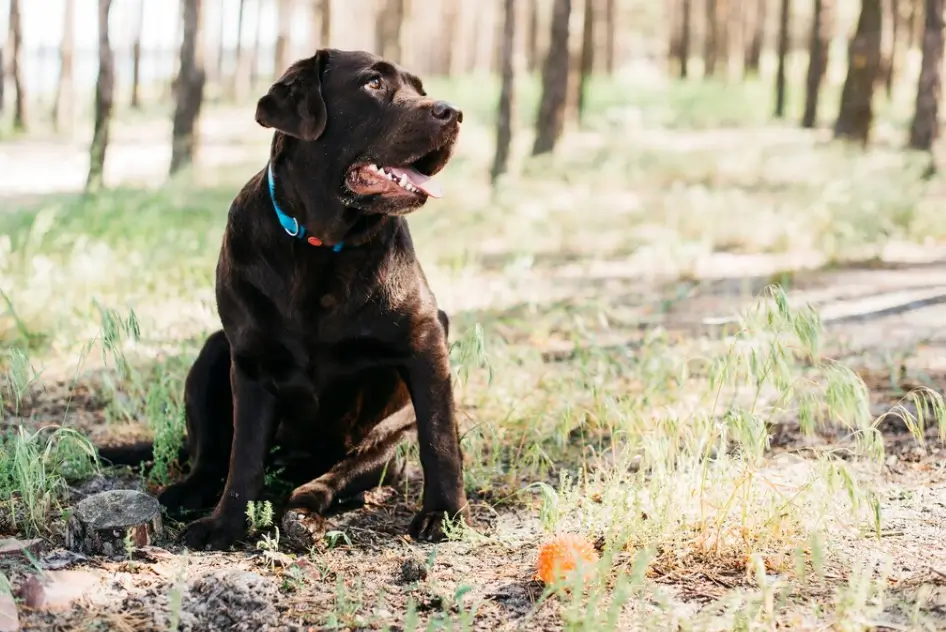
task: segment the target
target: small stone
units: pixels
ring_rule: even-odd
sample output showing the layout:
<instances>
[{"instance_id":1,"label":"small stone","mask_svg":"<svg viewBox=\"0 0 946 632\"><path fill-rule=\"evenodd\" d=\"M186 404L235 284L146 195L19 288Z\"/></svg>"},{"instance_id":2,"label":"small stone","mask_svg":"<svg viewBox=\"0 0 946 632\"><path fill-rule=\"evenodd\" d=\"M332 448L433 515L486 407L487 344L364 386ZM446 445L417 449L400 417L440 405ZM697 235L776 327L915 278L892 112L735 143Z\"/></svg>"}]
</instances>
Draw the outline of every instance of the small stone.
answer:
<instances>
[{"instance_id":1,"label":"small stone","mask_svg":"<svg viewBox=\"0 0 946 632\"><path fill-rule=\"evenodd\" d=\"M425 580L428 575L428 569L424 563L415 559L409 559L402 562L400 570L400 578L402 583L411 583Z\"/></svg>"},{"instance_id":2,"label":"small stone","mask_svg":"<svg viewBox=\"0 0 946 632\"><path fill-rule=\"evenodd\" d=\"M16 604L13 595L6 591L0 592L0 632L15 632L20 629L20 626Z\"/></svg>"},{"instance_id":3,"label":"small stone","mask_svg":"<svg viewBox=\"0 0 946 632\"><path fill-rule=\"evenodd\" d=\"M154 497L135 490L110 490L87 497L78 504L67 525L66 545L69 549L112 557L126 556L136 549L150 545L163 531L160 505Z\"/></svg>"},{"instance_id":4,"label":"small stone","mask_svg":"<svg viewBox=\"0 0 946 632\"><path fill-rule=\"evenodd\" d=\"M26 557L39 555L42 551L43 543L42 539L36 539L22 540L15 538L0 539L0 556L4 557L9 556L22 556Z\"/></svg>"}]
</instances>

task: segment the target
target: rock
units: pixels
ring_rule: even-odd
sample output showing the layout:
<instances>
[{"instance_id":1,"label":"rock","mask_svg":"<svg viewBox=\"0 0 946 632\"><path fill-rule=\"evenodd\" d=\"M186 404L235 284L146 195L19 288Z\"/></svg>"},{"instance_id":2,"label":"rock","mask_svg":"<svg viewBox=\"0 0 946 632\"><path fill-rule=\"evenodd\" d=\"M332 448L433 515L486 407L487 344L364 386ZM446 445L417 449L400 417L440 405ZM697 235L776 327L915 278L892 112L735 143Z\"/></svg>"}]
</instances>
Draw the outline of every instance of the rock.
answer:
<instances>
[{"instance_id":1,"label":"rock","mask_svg":"<svg viewBox=\"0 0 946 632\"><path fill-rule=\"evenodd\" d=\"M250 631L274 630L278 628L279 612L274 604L279 595L276 585L258 574L249 571L235 570L221 570L209 572L197 578L190 584L182 602L181 631L186 632L209 631L213 630Z\"/></svg>"},{"instance_id":2,"label":"rock","mask_svg":"<svg viewBox=\"0 0 946 632\"><path fill-rule=\"evenodd\" d=\"M411 583L426 580L428 573L427 566L419 560L415 559L408 559L402 562L400 570L400 579L402 583Z\"/></svg>"},{"instance_id":3,"label":"rock","mask_svg":"<svg viewBox=\"0 0 946 632\"><path fill-rule=\"evenodd\" d=\"M0 539L0 557L14 556L33 557L38 555L42 552L43 542L41 539L22 540L14 538Z\"/></svg>"},{"instance_id":4,"label":"rock","mask_svg":"<svg viewBox=\"0 0 946 632\"><path fill-rule=\"evenodd\" d=\"M87 596L101 583L101 576L88 571L78 570L47 571L41 575L30 575L18 589L18 593L26 606L32 609L42 609L49 610L66 609L74 602Z\"/></svg>"},{"instance_id":5,"label":"rock","mask_svg":"<svg viewBox=\"0 0 946 632\"><path fill-rule=\"evenodd\" d=\"M127 556L135 549L150 545L163 531L160 505L155 498L136 490L110 490L90 496L79 502L67 525L66 545L69 549L93 555L97 554L113 557Z\"/></svg>"},{"instance_id":6,"label":"rock","mask_svg":"<svg viewBox=\"0 0 946 632\"><path fill-rule=\"evenodd\" d=\"M18 613L13 595L7 591L2 591L0 594L0 632L15 632L20 629Z\"/></svg>"},{"instance_id":7,"label":"rock","mask_svg":"<svg viewBox=\"0 0 946 632\"><path fill-rule=\"evenodd\" d=\"M52 552L44 556L40 561L40 567L45 570L57 570L65 568L79 562L89 560L86 556L82 554L64 549L60 549Z\"/></svg>"}]
</instances>

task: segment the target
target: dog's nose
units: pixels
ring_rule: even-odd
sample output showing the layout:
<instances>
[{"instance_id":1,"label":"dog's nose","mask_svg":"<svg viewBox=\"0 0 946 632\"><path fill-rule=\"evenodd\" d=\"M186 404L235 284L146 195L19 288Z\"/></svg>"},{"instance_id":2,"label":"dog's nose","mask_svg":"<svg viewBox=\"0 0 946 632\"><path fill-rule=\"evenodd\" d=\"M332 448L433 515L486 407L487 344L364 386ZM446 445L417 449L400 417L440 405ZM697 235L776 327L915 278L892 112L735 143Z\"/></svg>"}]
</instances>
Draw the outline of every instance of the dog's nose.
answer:
<instances>
[{"instance_id":1,"label":"dog's nose","mask_svg":"<svg viewBox=\"0 0 946 632\"><path fill-rule=\"evenodd\" d=\"M444 121L456 120L458 123L462 123L463 117L462 111L445 101L438 101L433 104L432 113L435 118Z\"/></svg>"}]
</instances>

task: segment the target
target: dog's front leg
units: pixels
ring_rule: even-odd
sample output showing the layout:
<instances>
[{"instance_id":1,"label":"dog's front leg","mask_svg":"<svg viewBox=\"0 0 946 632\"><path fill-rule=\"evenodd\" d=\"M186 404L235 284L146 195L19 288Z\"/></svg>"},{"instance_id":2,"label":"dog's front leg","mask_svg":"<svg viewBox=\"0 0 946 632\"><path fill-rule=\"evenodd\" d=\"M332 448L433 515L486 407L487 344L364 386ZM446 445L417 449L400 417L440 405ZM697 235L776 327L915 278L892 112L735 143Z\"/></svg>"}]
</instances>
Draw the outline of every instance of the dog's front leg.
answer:
<instances>
[{"instance_id":1,"label":"dog's front leg","mask_svg":"<svg viewBox=\"0 0 946 632\"><path fill-rule=\"evenodd\" d=\"M183 543L191 549L225 549L245 534L246 529L245 513L248 501L256 501L263 487L265 459L271 443L276 425L276 397L264 384L248 375L246 360L234 356L231 366L231 383L234 401L234 431L228 475L223 493L213 513L188 525L181 536Z\"/></svg>"},{"instance_id":2,"label":"dog's front leg","mask_svg":"<svg viewBox=\"0 0 946 632\"><path fill-rule=\"evenodd\" d=\"M468 520L467 505L463 484L462 457L454 408L454 402L446 339L442 328L433 322L428 328L415 336L415 352L404 373L416 414L420 457L424 476L424 485L422 509L414 518L409 529L413 539L433 541L444 539L443 518L454 519L461 516Z\"/></svg>"}]
</instances>

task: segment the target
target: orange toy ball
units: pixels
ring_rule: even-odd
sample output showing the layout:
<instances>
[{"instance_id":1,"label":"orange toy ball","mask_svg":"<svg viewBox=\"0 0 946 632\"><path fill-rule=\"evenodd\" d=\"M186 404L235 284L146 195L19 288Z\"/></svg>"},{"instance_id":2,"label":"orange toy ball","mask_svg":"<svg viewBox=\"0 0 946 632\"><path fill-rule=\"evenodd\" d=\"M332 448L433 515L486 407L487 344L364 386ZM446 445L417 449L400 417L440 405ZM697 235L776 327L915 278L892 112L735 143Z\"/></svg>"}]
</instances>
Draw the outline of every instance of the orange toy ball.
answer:
<instances>
[{"instance_id":1,"label":"orange toy ball","mask_svg":"<svg viewBox=\"0 0 946 632\"><path fill-rule=\"evenodd\" d=\"M585 537L575 534L563 534L542 545L538 554L536 578L548 584L564 579L580 566L586 580L592 571L592 567L598 560L598 555L592 543Z\"/></svg>"}]
</instances>

